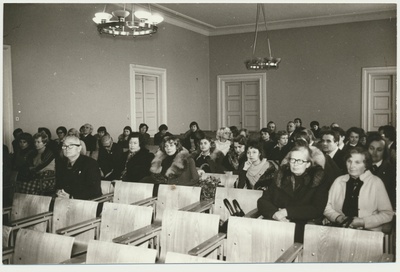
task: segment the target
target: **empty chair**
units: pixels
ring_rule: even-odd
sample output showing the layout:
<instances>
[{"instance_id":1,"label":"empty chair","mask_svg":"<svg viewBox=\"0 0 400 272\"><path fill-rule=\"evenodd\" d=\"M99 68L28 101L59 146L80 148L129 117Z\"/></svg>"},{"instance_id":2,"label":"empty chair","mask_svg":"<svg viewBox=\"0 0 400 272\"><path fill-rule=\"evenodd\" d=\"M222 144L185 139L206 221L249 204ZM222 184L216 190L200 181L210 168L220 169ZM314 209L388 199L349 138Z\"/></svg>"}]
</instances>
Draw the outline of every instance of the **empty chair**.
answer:
<instances>
[{"instance_id":1,"label":"empty chair","mask_svg":"<svg viewBox=\"0 0 400 272\"><path fill-rule=\"evenodd\" d=\"M115 182L113 181L101 180L101 186L102 196L92 199L91 199L92 201L103 202L108 202L113 201L114 191L114 186Z\"/></svg>"},{"instance_id":2,"label":"empty chair","mask_svg":"<svg viewBox=\"0 0 400 272\"><path fill-rule=\"evenodd\" d=\"M10 264L56 264L64 261L70 258L74 241L75 238L26 229L20 229L17 234L16 239L15 247L10 250L3 251L3 262L5 259L10 260ZM5 258L4 253L8 253Z\"/></svg>"},{"instance_id":3,"label":"empty chair","mask_svg":"<svg viewBox=\"0 0 400 272\"><path fill-rule=\"evenodd\" d=\"M228 227L226 243L224 250L227 262L238 263L275 262L281 255L293 245L295 225L294 223L241 217L230 217ZM202 256L207 253L209 248L215 248L216 245L223 246L224 242L219 235L215 237L215 243L210 239L209 243L198 246L192 249L189 254L197 256Z\"/></svg>"},{"instance_id":4,"label":"empty chair","mask_svg":"<svg viewBox=\"0 0 400 272\"><path fill-rule=\"evenodd\" d=\"M153 195L154 184L147 183L131 182L118 181L115 185L114 196L114 203L133 204L138 205L142 204L144 205L148 204L151 205L156 200L152 197Z\"/></svg>"},{"instance_id":5,"label":"empty chair","mask_svg":"<svg viewBox=\"0 0 400 272\"><path fill-rule=\"evenodd\" d=\"M28 228L44 232L47 230L48 222L43 221L49 221L49 219L45 220L42 219L47 216L44 213L50 212L49 211L52 198L48 196L44 196L27 194L15 193L13 199L13 203L11 207L8 211L10 216L7 226L3 226L3 246L13 246L13 241L14 237L12 233L21 228Z\"/></svg>"},{"instance_id":6,"label":"empty chair","mask_svg":"<svg viewBox=\"0 0 400 272\"><path fill-rule=\"evenodd\" d=\"M165 263L223 263L223 261L215 259L200 257L187 254L172 252L167 252L166 256Z\"/></svg>"},{"instance_id":7,"label":"empty chair","mask_svg":"<svg viewBox=\"0 0 400 272\"><path fill-rule=\"evenodd\" d=\"M310 225L305 225L304 244L297 243L299 253L292 258L285 256L277 261L282 262L292 262L295 257L299 257L299 261L304 262L363 262L368 262L391 261L393 256L387 254L383 254L383 238L384 234L382 232L374 231L361 230L345 228Z\"/></svg>"},{"instance_id":8,"label":"empty chair","mask_svg":"<svg viewBox=\"0 0 400 272\"><path fill-rule=\"evenodd\" d=\"M101 241L95 240L90 240L87 253L86 264L117 264L140 263L155 263L157 253L155 249L150 249L146 248L127 245L118 244L110 242Z\"/></svg>"}]
</instances>

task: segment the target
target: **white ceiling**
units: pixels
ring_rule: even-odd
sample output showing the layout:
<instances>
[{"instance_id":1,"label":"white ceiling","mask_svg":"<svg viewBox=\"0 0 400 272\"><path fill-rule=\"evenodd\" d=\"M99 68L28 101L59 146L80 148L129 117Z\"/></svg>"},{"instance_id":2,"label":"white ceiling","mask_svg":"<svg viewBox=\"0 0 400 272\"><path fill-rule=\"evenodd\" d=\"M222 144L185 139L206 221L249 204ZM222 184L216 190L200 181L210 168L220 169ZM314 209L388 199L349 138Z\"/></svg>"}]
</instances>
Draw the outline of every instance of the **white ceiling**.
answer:
<instances>
[{"instance_id":1,"label":"white ceiling","mask_svg":"<svg viewBox=\"0 0 400 272\"><path fill-rule=\"evenodd\" d=\"M342 3L331 3L327 4L317 3L292 3L288 4L284 3L264 3L265 12L268 30L323 25L352 22L374 20L392 18L396 18L397 9L396 2L383 4L365 3L352 4ZM254 28L256 17L256 3L247 4L238 2L236 3L167 3L151 3L152 12L156 11L164 16L165 22L189 29L208 36L250 32L254 32Z\"/></svg>"}]
</instances>

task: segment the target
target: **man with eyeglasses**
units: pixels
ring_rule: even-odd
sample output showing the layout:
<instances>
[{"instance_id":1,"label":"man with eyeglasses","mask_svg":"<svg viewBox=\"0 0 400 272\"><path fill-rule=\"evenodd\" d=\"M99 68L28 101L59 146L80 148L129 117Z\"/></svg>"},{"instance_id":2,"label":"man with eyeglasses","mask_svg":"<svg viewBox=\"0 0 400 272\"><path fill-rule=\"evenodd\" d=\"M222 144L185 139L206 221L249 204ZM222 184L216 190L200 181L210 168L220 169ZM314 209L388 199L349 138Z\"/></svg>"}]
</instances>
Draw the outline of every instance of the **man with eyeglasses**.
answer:
<instances>
[{"instance_id":1,"label":"man with eyeglasses","mask_svg":"<svg viewBox=\"0 0 400 272\"><path fill-rule=\"evenodd\" d=\"M85 123L87 124L83 125L83 132L81 137L83 142L85 142L87 152L86 155L94 158L97 159L97 154L96 150L97 146L97 141L95 137L91 134L93 130L93 126L91 124Z\"/></svg>"},{"instance_id":2,"label":"man with eyeglasses","mask_svg":"<svg viewBox=\"0 0 400 272\"><path fill-rule=\"evenodd\" d=\"M101 196L101 179L99 167L96 161L92 158L80 154L81 149L80 140L75 136L66 136L62 148L64 158L60 159L56 166L56 193L58 197L65 198L70 198L88 200Z\"/></svg>"},{"instance_id":3,"label":"man with eyeglasses","mask_svg":"<svg viewBox=\"0 0 400 272\"><path fill-rule=\"evenodd\" d=\"M104 180L112 180L121 178L121 173L124 169L122 167L124 164L122 157L123 157L123 150L121 146L113 143L112 137L108 133L101 138L101 142L99 150L98 163L101 171L101 175Z\"/></svg>"}]
</instances>

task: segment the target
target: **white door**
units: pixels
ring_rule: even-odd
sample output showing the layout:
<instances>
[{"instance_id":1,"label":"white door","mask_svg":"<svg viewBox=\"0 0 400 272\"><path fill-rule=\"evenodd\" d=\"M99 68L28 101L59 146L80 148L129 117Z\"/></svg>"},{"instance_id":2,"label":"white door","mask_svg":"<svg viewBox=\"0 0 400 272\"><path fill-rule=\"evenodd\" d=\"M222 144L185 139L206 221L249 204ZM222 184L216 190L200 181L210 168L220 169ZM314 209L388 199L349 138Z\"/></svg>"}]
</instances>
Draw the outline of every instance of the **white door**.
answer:
<instances>
[{"instance_id":1,"label":"white door","mask_svg":"<svg viewBox=\"0 0 400 272\"><path fill-rule=\"evenodd\" d=\"M241 128L245 128L251 131L258 131L260 128L260 110L259 81L245 81L239 82L236 81L232 82L225 82L225 106L226 112L225 116L226 118L225 122L226 126L236 126L240 129Z\"/></svg>"},{"instance_id":2,"label":"white door","mask_svg":"<svg viewBox=\"0 0 400 272\"><path fill-rule=\"evenodd\" d=\"M363 71L364 82L363 91L363 122L364 128L368 131L378 131L379 126L388 125L392 125L396 127L396 69L380 68L365 68Z\"/></svg>"},{"instance_id":3,"label":"white door","mask_svg":"<svg viewBox=\"0 0 400 272\"><path fill-rule=\"evenodd\" d=\"M3 45L3 144L7 145L9 152L16 152L12 148L12 142L13 138L12 134L14 129L13 118L13 103L12 90L11 55L11 47L8 45ZM18 122L18 117L16 117L16 121Z\"/></svg>"},{"instance_id":4,"label":"white door","mask_svg":"<svg viewBox=\"0 0 400 272\"><path fill-rule=\"evenodd\" d=\"M148 133L152 136L158 131L158 103L157 99L158 95L157 93L158 87L158 81L157 77L153 76L135 75L135 95L136 123L137 127L132 130L138 130L138 126L142 123L146 123L149 127Z\"/></svg>"}]
</instances>

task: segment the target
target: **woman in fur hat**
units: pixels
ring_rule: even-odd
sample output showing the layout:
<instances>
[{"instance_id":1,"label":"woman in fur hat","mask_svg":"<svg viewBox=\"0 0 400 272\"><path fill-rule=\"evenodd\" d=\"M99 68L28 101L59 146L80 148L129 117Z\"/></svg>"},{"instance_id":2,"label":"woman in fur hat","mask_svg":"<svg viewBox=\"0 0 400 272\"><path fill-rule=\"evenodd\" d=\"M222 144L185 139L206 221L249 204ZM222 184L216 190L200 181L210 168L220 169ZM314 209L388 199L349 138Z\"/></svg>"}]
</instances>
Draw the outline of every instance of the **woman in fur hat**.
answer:
<instances>
[{"instance_id":1,"label":"woman in fur hat","mask_svg":"<svg viewBox=\"0 0 400 272\"><path fill-rule=\"evenodd\" d=\"M149 177L153 183L162 183L191 186L197 184L199 180L199 176L193 159L187 149L182 146L179 139L175 136L166 136L163 140L151 164L150 171L152 175ZM149 180L145 178L144 182L148 182Z\"/></svg>"},{"instance_id":2,"label":"woman in fur hat","mask_svg":"<svg viewBox=\"0 0 400 272\"><path fill-rule=\"evenodd\" d=\"M192 156L195 161L196 166L199 174L206 173L224 173L224 169L222 164L224 157L223 153L217 149L214 140L207 136L204 136L200 141L200 150L193 152Z\"/></svg>"},{"instance_id":3,"label":"woman in fur hat","mask_svg":"<svg viewBox=\"0 0 400 272\"><path fill-rule=\"evenodd\" d=\"M309 221L321 218L322 220L324 210L328 199L329 182L326 182L324 174L324 156L319 153L311 151L307 145L296 145L288 154L282 162L281 167L276 176L274 181L269 188L265 191L257 203L258 211L267 219L273 219L279 221L296 223L295 238L295 242L303 242L304 228L305 224Z\"/></svg>"}]
</instances>

